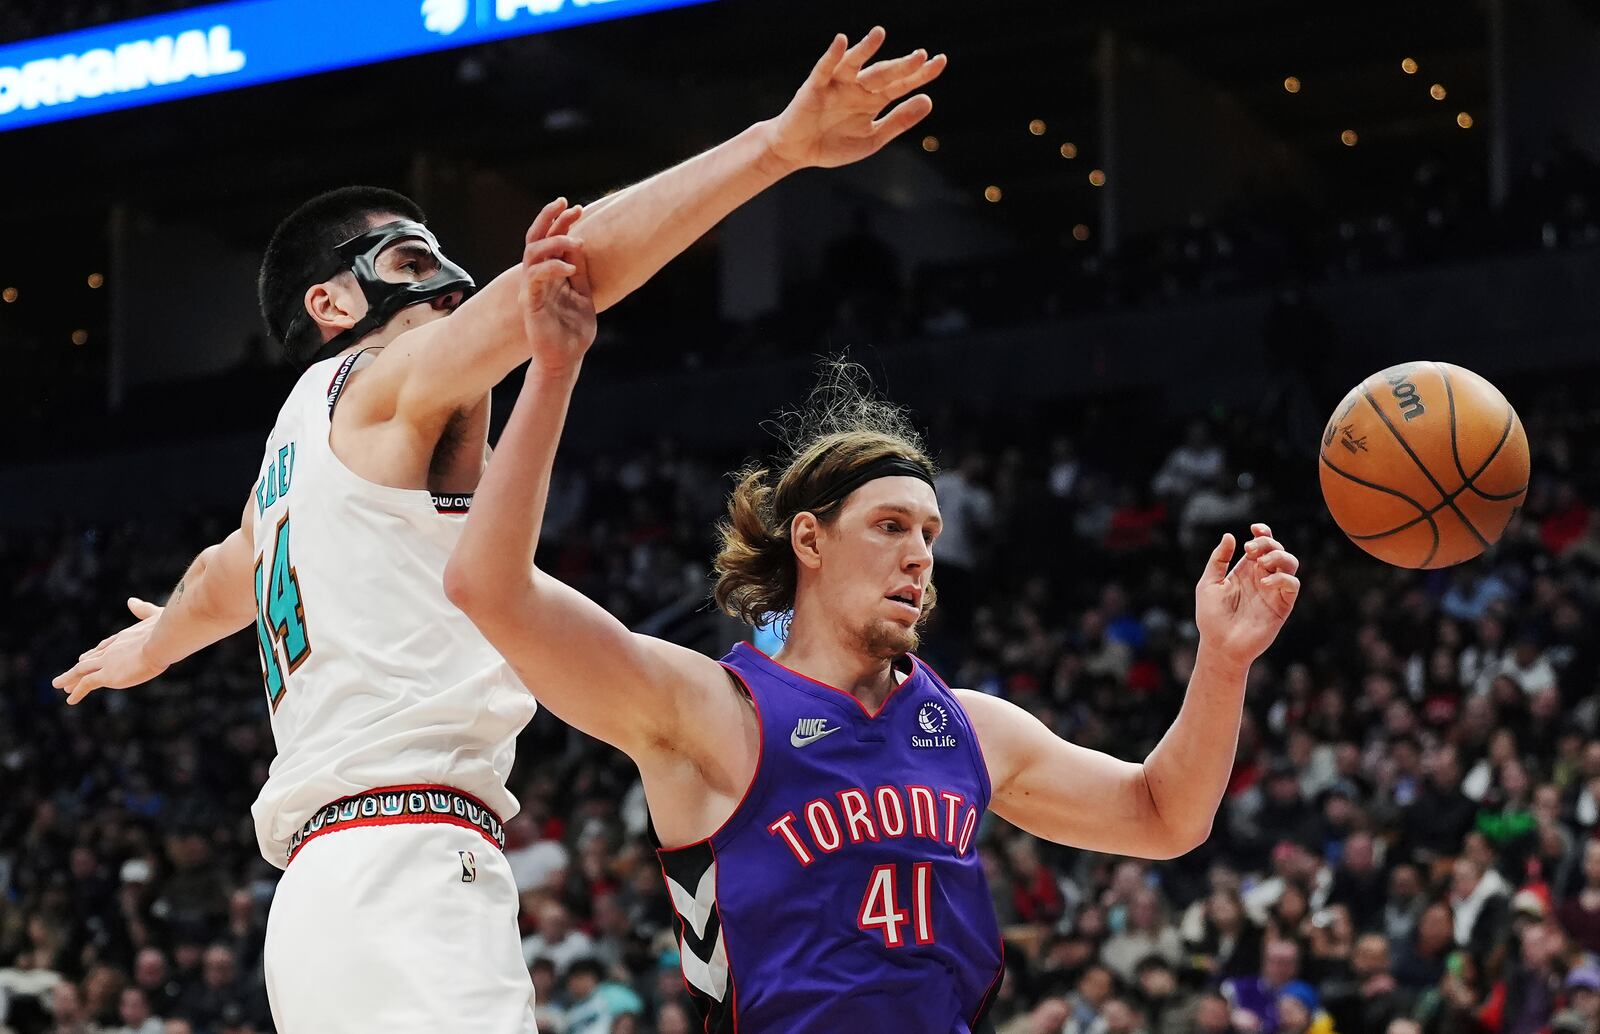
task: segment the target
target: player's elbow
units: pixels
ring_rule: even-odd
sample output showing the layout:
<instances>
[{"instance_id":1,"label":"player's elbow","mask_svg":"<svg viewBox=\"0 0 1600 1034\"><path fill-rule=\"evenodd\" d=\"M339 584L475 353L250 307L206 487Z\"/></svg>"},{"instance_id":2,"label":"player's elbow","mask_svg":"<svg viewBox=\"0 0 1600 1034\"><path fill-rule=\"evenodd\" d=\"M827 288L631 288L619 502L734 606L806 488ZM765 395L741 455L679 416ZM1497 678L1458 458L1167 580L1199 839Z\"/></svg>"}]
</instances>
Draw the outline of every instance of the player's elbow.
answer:
<instances>
[{"instance_id":1,"label":"player's elbow","mask_svg":"<svg viewBox=\"0 0 1600 1034\"><path fill-rule=\"evenodd\" d=\"M527 579L517 579L507 565L476 561L457 552L447 563L443 578L443 588L446 599L482 629L498 615L525 608L527 603L523 590L527 588Z\"/></svg>"},{"instance_id":2,"label":"player's elbow","mask_svg":"<svg viewBox=\"0 0 1600 1034\"><path fill-rule=\"evenodd\" d=\"M1209 818L1200 824L1189 824L1183 827L1168 830L1159 849L1159 854L1153 857L1157 860L1168 860L1180 857L1197 849L1209 839L1213 822Z\"/></svg>"},{"instance_id":3,"label":"player's elbow","mask_svg":"<svg viewBox=\"0 0 1600 1034\"><path fill-rule=\"evenodd\" d=\"M447 600L470 618L483 611L486 594L482 581L472 569L472 564L462 561L457 554L447 563L443 578L443 588Z\"/></svg>"},{"instance_id":4,"label":"player's elbow","mask_svg":"<svg viewBox=\"0 0 1600 1034\"><path fill-rule=\"evenodd\" d=\"M1196 849L1209 839L1215 817L1216 805L1206 811L1187 806L1187 802L1159 799L1150 781L1148 767L1142 764L1137 771L1137 792L1144 800L1145 821L1155 834L1147 849L1147 858L1164 860L1176 858Z\"/></svg>"}]
</instances>

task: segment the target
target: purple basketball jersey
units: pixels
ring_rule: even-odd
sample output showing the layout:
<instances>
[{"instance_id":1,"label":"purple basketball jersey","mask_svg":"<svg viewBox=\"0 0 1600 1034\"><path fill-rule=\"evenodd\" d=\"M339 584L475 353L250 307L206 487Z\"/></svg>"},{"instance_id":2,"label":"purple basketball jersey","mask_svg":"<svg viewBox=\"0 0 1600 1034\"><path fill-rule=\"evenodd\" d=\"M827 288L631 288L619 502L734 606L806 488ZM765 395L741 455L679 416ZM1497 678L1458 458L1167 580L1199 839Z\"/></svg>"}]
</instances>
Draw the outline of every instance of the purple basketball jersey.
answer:
<instances>
[{"instance_id":1,"label":"purple basketball jersey","mask_svg":"<svg viewBox=\"0 0 1600 1034\"><path fill-rule=\"evenodd\" d=\"M991 796L986 767L967 716L949 688L921 662L909 657L910 673L874 716L849 693L810 680L741 642L722 662L746 687L758 713L762 739L757 771L744 799L723 827L704 842L658 853L678 917L683 975L709 1032L908 1031L965 1034L979 1023L998 987L1003 957L999 931L976 843L977 826Z\"/></svg>"}]
</instances>

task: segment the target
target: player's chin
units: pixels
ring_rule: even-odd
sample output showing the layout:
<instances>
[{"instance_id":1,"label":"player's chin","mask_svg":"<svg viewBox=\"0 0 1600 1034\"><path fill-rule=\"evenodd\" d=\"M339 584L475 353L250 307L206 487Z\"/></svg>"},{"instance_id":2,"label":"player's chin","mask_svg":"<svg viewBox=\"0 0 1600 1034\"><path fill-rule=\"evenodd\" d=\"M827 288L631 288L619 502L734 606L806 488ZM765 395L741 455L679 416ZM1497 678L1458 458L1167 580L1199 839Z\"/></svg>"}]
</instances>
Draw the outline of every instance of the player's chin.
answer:
<instances>
[{"instance_id":1,"label":"player's chin","mask_svg":"<svg viewBox=\"0 0 1600 1034\"><path fill-rule=\"evenodd\" d=\"M869 655L881 659L891 659L916 650L921 640L915 623L908 624L888 619L877 619L867 624L862 633L862 640Z\"/></svg>"}]
</instances>

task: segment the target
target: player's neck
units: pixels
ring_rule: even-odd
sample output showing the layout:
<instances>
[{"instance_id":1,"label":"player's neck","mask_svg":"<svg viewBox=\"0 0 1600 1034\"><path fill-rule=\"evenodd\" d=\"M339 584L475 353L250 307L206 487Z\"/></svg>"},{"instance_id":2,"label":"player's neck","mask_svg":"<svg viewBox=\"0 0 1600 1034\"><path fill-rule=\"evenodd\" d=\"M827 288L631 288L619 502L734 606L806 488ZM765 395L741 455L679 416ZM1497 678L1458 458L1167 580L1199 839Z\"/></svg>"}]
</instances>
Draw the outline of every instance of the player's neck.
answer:
<instances>
[{"instance_id":1,"label":"player's neck","mask_svg":"<svg viewBox=\"0 0 1600 1034\"><path fill-rule=\"evenodd\" d=\"M788 640L774 659L806 677L854 695L869 712L877 712L899 681L894 672L892 660L869 656L859 649L840 642L831 636L805 633L792 624Z\"/></svg>"}]
</instances>

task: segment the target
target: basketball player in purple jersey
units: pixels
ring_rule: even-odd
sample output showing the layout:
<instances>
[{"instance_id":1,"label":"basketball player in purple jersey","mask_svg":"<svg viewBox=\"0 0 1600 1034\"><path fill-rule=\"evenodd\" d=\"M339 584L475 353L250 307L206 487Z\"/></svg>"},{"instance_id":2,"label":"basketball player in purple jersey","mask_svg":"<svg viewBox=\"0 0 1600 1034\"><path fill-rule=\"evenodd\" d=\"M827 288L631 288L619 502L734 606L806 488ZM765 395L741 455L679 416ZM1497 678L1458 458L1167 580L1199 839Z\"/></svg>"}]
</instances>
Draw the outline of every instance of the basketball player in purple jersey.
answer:
<instances>
[{"instance_id":1,"label":"basketball player in purple jersey","mask_svg":"<svg viewBox=\"0 0 1600 1034\"><path fill-rule=\"evenodd\" d=\"M772 658L741 642L720 664L689 650L630 631L596 604L532 566L555 453L573 386L594 329L580 257L569 256L578 272L530 296L526 316L533 357L524 387L446 571L445 589L553 713L626 751L639 766L679 927L683 974L709 1032L969 1032L979 1025L1002 975L1001 939L973 838L986 807L1037 837L1100 852L1166 859L1205 840L1232 766L1248 668L1273 640L1298 596L1297 562L1260 523L1233 568L1234 536L1222 536L1195 590L1200 647L1185 701L1173 726L1141 765L1064 742L1024 710L1005 701L948 686L911 653L933 598L933 554L941 523L930 461L902 412L859 391L851 368L837 368L813 397L811 427L781 472L748 471L732 494L716 566L718 603L747 622L793 609L786 646Z\"/></svg>"}]
</instances>

